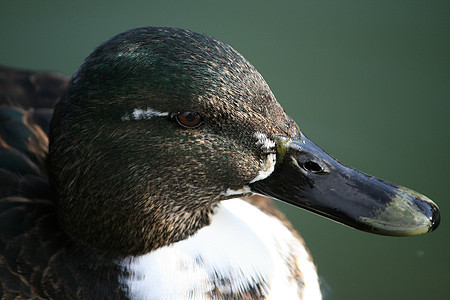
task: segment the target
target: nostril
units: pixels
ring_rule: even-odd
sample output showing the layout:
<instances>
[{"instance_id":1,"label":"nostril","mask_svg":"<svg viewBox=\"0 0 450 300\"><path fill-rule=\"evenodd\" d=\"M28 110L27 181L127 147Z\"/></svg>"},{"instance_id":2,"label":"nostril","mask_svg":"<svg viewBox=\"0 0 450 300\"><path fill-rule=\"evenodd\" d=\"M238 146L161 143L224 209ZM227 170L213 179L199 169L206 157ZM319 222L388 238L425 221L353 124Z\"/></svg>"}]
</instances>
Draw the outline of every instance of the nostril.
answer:
<instances>
[{"instance_id":1,"label":"nostril","mask_svg":"<svg viewBox=\"0 0 450 300\"><path fill-rule=\"evenodd\" d=\"M323 171L323 168L317 163L313 161L307 161L303 163L304 170L305 169L313 173L319 173Z\"/></svg>"}]
</instances>

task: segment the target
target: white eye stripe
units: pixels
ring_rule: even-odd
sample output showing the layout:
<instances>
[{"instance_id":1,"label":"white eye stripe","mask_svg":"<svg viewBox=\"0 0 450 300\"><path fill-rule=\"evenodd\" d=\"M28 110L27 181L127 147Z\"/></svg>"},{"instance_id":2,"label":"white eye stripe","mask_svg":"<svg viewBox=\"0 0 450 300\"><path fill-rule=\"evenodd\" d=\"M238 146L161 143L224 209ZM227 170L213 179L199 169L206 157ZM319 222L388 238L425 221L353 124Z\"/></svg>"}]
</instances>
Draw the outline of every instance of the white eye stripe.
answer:
<instances>
[{"instance_id":1,"label":"white eye stripe","mask_svg":"<svg viewBox=\"0 0 450 300\"><path fill-rule=\"evenodd\" d=\"M134 109L132 113L127 113L121 117L122 122L123 121L136 120L143 120L150 119L154 117L164 117L169 115L169 113L167 112L160 112L151 108L147 107L148 108L144 110L138 108Z\"/></svg>"}]
</instances>

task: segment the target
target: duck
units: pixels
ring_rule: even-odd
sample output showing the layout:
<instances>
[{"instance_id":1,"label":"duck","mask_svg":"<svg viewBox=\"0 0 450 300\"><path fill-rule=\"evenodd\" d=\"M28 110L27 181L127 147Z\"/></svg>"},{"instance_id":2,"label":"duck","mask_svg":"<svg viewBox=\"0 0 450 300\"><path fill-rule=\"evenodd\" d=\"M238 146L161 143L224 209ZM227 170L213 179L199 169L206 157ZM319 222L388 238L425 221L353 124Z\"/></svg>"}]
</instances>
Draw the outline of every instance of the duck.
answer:
<instances>
[{"instance_id":1,"label":"duck","mask_svg":"<svg viewBox=\"0 0 450 300\"><path fill-rule=\"evenodd\" d=\"M143 27L120 33L96 48L70 79L58 73L23 71L5 67L0 68L0 194L0 294L2 299L22 298L45 299L322 299L316 265L304 241L285 217L273 204L272 199L288 203L350 227L370 233L392 236L409 236L427 233L438 228L440 217L438 206L427 197L412 190L363 173L340 163L308 139L280 105L260 73L240 54L230 46L215 38L188 30L164 27Z\"/></svg>"}]
</instances>

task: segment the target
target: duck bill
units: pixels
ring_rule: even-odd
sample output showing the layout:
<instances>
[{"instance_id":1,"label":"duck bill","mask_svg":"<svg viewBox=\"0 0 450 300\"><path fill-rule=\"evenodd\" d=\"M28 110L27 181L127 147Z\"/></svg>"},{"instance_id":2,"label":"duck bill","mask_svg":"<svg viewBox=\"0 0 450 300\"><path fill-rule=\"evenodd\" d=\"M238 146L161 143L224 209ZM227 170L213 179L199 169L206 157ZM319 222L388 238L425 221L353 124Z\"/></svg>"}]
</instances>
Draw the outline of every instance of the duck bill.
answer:
<instances>
[{"instance_id":1,"label":"duck bill","mask_svg":"<svg viewBox=\"0 0 450 300\"><path fill-rule=\"evenodd\" d=\"M274 170L270 176L263 180L252 183L250 187L252 191L280 200L305 209L351 227L368 232L393 236L409 236L427 233L437 228L439 224L440 218L438 207L427 197L409 189L366 174L342 164L330 156L300 133L296 138L277 137L277 162Z\"/></svg>"}]
</instances>

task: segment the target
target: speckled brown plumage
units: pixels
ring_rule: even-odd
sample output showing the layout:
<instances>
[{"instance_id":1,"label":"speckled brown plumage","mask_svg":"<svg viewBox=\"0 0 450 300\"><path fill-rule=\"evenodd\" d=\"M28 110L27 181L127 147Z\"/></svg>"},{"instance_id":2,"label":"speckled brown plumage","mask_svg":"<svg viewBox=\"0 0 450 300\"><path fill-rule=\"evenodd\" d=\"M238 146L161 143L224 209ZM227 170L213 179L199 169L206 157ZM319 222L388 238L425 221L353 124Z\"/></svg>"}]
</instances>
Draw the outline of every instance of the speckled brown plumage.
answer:
<instances>
[{"instance_id":1,"label":"speckled brown plumage","mask_svg":"<svg viewBox=\"0 0 450 300\"><path fill-rule=\"evenodd\" d=\"M60 201L61 226L78 239L101 250L126 255L139 255L175 241L183 240L208 224L211 205L227 198L222 193L229 188L237 190L256 177L261 168L261 163L268 154L257 144L256 131L271 136L277 133L292 137L298 130L294 122L285 114L262 77L250 63L230 46L214 38L186 30L149 27L136 29L120 34L97 48L77 71L56 107L50 133L49 159L51 168L50 180ZM192 111L201 114L205 122L198 130L187 130L165 117L137 121L131 120L124 122L122 118L131 114L135 108L167 112Z\"/></svg>"}]
</instances>

